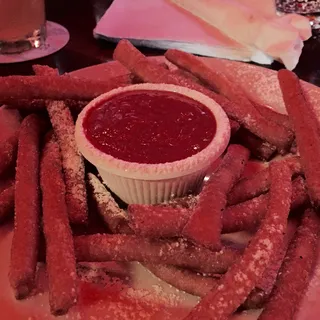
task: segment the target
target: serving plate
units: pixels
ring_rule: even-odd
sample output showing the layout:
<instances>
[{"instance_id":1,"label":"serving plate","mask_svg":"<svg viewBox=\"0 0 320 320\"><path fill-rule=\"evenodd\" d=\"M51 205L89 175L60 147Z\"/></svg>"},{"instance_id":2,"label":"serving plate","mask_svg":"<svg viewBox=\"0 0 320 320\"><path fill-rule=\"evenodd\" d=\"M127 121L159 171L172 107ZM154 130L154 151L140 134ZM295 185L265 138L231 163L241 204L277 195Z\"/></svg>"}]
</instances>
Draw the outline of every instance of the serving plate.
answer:
<instances>
[{"instance_id":1,"label":"serving plate","mask_svg":"<svg viewBox=\"0 0 320 320\"><path fill-rule=\"evenodd\" d=\"M79 269L80 280L80 292L79 303L70 310L68 314L58 318L71 320L136 319L173 320L183 319L197 302L198 298L179 291L158 279L138 263L128 265L116 263L91 263L81 265ZM36 293L26 300L18 301L14 298L8 279L11 243L13 232L13 227L11 223L0 227L0 320L43 320L56 319L50 313L49 309L47 284L44 264L39 263L39 268ZM216 70L226 73L234 82L241 86L253 101L267 105L280 112L285 112L280 89L275 71L247 64L238 62L208 58L203 58L208 65ZM316 300L320 297L320 258L296 320L319 320L320 307ZM78 77L101 79L112 76L121 75L128 75L128 70L116 62L110 62L75 71L72 74ZM302 82L308 97L312 103L315 112L320 119L320 88L307 83ZM254 310L233 317L234 320L250 320L257 319L260 311ZM231 236L238 241L247 242L249 234L244 233ZM159 61L164 61L164 57L152 57ZM174 66L168 64L171 69Z\"/></svg>"}]
</instances>

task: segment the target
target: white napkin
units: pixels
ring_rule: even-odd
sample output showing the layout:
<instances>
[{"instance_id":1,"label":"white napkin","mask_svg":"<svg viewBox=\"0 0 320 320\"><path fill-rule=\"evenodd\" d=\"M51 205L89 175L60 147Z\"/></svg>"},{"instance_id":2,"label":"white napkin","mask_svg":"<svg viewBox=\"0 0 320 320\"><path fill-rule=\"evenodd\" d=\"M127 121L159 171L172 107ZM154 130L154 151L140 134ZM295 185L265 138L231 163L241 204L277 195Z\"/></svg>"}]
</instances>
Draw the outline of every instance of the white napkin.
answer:
<instances>
[{"instance_id":1,"label":"white napkin","mask_svg":"<svg viewBox=\"0 0 320 320\"><path fill-rule=\"evenodd\" d=\"M117 41L122 38L130 39L134 44L164 49L175 48L201 55L245 61L252 61L263 64L271 64L274 58L285 63L287 68L292 69L298 61L304 40L311 36L311 29L307 19L296 15L290 15L280 18L275 13L274 0L191 0L115 0L98 23L94 31L95 37L102 37L112 41ZM276 35L269 36L275 29ZM255 19L250 19L250 14ZM275 44L274 38L278 38Z\"/></svg>"},{"instance_id":2,"label":"white napkin","mask_svg":"<svg viewBox=\"0 0 320 320\"><path fill-rule=\"evenodd\" d=\"M303 46L303 41L308 39L311 35L311 27L308 19L299 15L293 14L277 17L273 1L235 0L169 0L173 3L196 16L210 25L220 30L234 40L246 46L263 55L269 56L282 62L288 69L292 70L297 65Z\"/></svg>"}]
</instances>

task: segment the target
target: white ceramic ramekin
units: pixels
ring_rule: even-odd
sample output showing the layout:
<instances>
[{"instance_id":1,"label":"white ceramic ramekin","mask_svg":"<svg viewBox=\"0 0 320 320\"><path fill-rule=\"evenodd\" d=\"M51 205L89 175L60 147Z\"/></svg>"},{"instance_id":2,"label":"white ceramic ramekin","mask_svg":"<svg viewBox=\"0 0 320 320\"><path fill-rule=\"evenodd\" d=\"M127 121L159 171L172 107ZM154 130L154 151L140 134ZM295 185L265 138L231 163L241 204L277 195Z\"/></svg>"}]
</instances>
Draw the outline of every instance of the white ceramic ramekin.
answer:
<instances>
[{"instance_id":1,"label":"white ceramic ramekin","mask_svg":"<svg viewBox=\"0 0 320 320\"><path fill-rule=\"evenodd\" d=\"M108 187L118 196L127 203L151 204L158 203L171 199L173 197L179 197L197 188L202 181L210 165L223 153L227 146L230 138L230 127L229 120L225 113L220 106L210 98L196 91L179 86L163 84L150 84L138 84L116 89L102 95L93 100L83 109L78 118L76 124L75 136L78 147L80 151L87 160L96 166L102 178ZM146 164L123 161L105 153L94 147L86 137L83 126L83 122L89 110L97 106L101 106L104 102L121 93L133 91L136 90L144 90L175 92L193 99L199 102L209 109L215 117L216 123L216 132L214 137L207 147L198 153L182 160L172 162L156 164Z\"/></svg>"}]
</instances>

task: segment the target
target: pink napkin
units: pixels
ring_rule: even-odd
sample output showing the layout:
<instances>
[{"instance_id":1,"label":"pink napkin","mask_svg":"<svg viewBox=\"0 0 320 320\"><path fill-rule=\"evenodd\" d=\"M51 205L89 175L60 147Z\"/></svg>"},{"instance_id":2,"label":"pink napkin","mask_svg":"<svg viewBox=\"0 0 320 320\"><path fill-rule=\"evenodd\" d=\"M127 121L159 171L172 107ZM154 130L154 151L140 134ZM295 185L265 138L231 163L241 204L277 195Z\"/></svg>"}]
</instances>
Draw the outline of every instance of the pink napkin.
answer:
<instances>
[{"instance_id":1,"label":"pink napkin","mask_svg":"<svg viewBox=\"0 0 320 320\"><path fill-rule=\"evenodd\" d=\"M254 49L283 62L286 67L292 70L298 62L300 57L303 45L303 41L308 39L311 35L311 27L308 19L299 15L292 14L279 17L275 14L275 9L270 1L236 0L169 0L173 3L202 20L211 26L217 28L234 40L244 45Z\"/></svg>"},{"instance_id":2,"label":"pink napkin","mask_svg":"<svg viewBox=\"0 0 320 320\"><path fill-rule=\"evenodd\" d=\"M299 38L296 42L294 52L280 46L275 49L284 51L282 56L275 54L272 45L267 53L261 45L252 44L233 34L233 30L241 30L245 32L251 27L243 14L236 16L239 11L236 1L226 0L137 0L115 0L98 23L94 31L95 37L103 37L115 41L121 38L128 38L136 45L141 45L164 49L176 48L196 54L245 61L252 61L263 64L269 64L275 59L285 62L290 61L285 65L291 69L298 61L303 44L303 40L309 36L305 31L305 24L302 28L290 27L294 29L302 30L303 36L296 32ZM251 0L240 0L243 7L248 8L260 18L279 21L286 26L296 24L300 26L302 21L286 17L282 18L276 17L273 4L274 0L265 0L261 1ZM266 28L261 31L262 38L256 38L257 42L276 30L277 31L278 25L268 24ZM210 15L203 15L204 10ZM281 58L286 55L290 57L285 59ZM264 3L263 7L256 3ZM193 13L189 13L191 6Z\"/></svg>"}]
</instances>

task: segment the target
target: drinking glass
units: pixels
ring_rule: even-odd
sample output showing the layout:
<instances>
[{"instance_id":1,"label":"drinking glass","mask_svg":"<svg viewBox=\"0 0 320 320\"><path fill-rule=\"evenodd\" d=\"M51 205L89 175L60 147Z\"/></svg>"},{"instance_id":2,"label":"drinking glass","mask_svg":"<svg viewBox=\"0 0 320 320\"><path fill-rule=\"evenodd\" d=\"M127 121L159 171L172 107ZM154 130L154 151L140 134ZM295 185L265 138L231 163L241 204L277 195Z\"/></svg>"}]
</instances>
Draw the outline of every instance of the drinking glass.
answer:
<instances>
[{"instance_id":1,"label":"drinking glass","mask_svg":"<svg viewBox=\"0 0 320 320\"><path fill-rule=\"evenodd\" d=\"M46 38L45 15L45 0L0 0L0 54L18 53L33 48L38 48L44 43Z\"/></svg>"}]
</instances>

